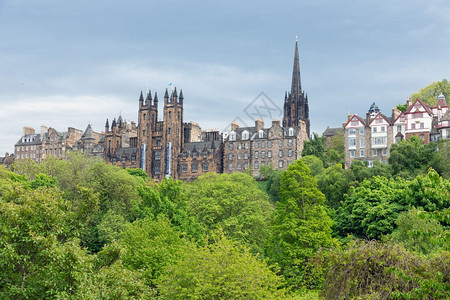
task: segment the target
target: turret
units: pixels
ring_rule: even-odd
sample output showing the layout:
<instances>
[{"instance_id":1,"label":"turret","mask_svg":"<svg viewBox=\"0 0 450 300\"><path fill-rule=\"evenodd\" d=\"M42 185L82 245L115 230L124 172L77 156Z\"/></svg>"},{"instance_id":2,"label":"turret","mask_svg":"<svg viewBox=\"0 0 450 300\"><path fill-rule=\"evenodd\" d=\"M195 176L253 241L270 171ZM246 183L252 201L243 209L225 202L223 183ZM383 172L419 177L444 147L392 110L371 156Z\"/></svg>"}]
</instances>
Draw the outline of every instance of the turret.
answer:
<instances>
[{"instance_id":1,"label":"turret","mask_svg":"<svg viewBox=\"0 0 450 300\"><path fill-rule=\"evenodd\" d=\"M146 98L146 106L151 106L152 102L152 99L151 92L149 89L149 91Z\"/></svg>"},{"instance_id":2,"label":"turret","mask_svg":"<svg viewBox=\"0 0 450 300\"><path fill-rule=\"evenodd\" d=\"M105 126L105 133L109 131L109 121L107 118Z\"/></svg>"},{"instance_id":3,"label":"turret","mask_svg":"<svg viewBox=\"0 0 450 300\"><path fill-rule=\"evenodd\" d=\"M168 90L167 87L164 95L164 102L166 105L169 101L169 97Z\"/></svg>"},{"instance_id":4,"label":"turret","mask_svg":"<svg viewBox=\"0 0 450 300\"><path fill-rule=\"evenodd\" d=\"M181 103L182 104L184 99L183 92L181 88L179 98L179 103Z\"/></svg>"},{"instance_id":5,"label":"turret","mask_svg":"<svg viewBox=\"0 0 450 300\"><path fill-rule=\"evenodd\" d=\"M172 101L173 103L177 103L178 96L176 87L175 87L173 92L172 93Z\"/></svg>"},{"instance_id":6,"label":"turret","mask_svg":"<svg viewBox=\"0 0 450 300\"><path fill-rule=\"evenodd\" d=\"M157 108L158 104L158 99L157 92L155 92L154 100L154 104Z\"/></svg>"},{"instance_id":7,"label":"turret","mask_svg":"<svg viewBox=\"0 0 450 300\"><path fill-rule=\"evenodd\" d=\"M139 100L139 107L142 107L143 105L144 100L143 96L143 92L141 90Z\"/></svg>"}]
</instances>

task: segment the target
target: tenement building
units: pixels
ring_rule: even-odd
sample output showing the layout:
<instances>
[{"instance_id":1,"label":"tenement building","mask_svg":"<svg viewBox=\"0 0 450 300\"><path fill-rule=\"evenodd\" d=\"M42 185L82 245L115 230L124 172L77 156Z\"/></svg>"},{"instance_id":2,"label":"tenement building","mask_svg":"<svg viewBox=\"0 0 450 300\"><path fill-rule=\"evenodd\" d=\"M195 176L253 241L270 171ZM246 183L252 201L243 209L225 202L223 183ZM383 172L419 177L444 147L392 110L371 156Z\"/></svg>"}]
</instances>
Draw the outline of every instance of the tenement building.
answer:
<instances>
[{"instance_id":1,"label":"tenement building","mask_svg":"<svg viewBox=\"0 0 450 300\"><path fill-rule=\"evenodd\" d=\"M397 143L405 138L408 139L412 136L417 136L427 144L431 141L436 141L442 138L445 139L449 138L450 122L449 124L450 117L447 103L444 96L440 95L437 100L436 104L432 107L418 99L413 102L408 98L405 111L400 111L396 108L393 108L391 116L388 117L382 114L377 106L373 103L366 114L366 118L362 118L356 114L348 116L348 120L344 124L344 141L346 154L345 165L348 168L353 160L367 161L368 165L372 166L375 160L386 162L389 156L389 149L392 143Z\"/></svg>"}]
</instances>

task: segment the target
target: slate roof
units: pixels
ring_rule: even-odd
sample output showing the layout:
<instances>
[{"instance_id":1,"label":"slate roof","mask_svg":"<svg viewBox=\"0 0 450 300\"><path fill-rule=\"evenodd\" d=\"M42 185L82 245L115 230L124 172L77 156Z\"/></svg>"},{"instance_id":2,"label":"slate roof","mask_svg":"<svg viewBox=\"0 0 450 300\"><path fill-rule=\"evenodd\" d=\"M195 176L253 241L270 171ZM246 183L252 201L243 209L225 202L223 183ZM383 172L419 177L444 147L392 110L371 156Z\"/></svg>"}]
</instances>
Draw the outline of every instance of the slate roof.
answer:
<instances>
[{"instance_id":1,"label":"slate roof","mask_svg":"<svg viewBox=\"0 0 450 300\"><path fill-rule=\"evenodd\" d=\"M343 131L343 128L333 128L327 127L327 128L323 133L324 136L330 136L330 137L335 135L339 132Z\"/></svg>"}]
</instances>

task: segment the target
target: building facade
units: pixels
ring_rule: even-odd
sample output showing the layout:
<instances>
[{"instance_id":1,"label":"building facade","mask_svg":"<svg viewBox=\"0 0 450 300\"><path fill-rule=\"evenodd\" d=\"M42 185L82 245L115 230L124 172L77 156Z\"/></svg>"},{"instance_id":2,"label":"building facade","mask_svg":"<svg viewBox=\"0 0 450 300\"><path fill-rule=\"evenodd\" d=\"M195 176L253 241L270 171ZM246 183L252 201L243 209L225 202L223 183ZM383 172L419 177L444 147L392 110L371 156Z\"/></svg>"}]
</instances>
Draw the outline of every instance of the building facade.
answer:
<instances>
[{"instance_id":1,"label":"building facade","mask_svg":"<svg viewBox=\"0 0 450 300\"><path fill-rule=\"evenodd\" d=\"M286 169L289 163L299 158L303 147L303 142L308 139L310 125L308 99L301 86L298 45L296 41L291 89L290 93L285 92L283 124L278 120L273 120L270 128L264 128L264 121L257 119L254 127L239 128L238 124L233 124L230 134L221 134L218 130L205 131L195 122L185 123L183 118L184 108L184 98L183 91L178 92L176 87L170 92L166 89L164 94L162 112L159 111L159 101L157 92L153 96L150 90L145 96L141 91L138 101L138 123L124 121L121 115L110 124L107 118L104 132L100 133L95 132L90 125L83 131L69 127L68 132L59 132L52 128L41 127L41 134L36 134L33 128L25 127L23 137L15 144L15 154L17 159L32 159L38 162L50 155L62 158L67 150L78 150L88 155L101 157L110 164L126 168L141 168L147 172L151 178L159 181L166 177L185 180L192 180L206 172L243 172L251 169L254 176L258 176L260 167L271 165L276 169Z\"/></svg>"},{"instance_id":2,"label":"building facade","mask_svg":"<svg viewBox=\"0 0 450 300\"><path fill-rule=\"evenodd\" d=\"M375 160L386 162L389 157L389 148L393 143L397 143L404 139L410 139L413 135L421 139L427 144L433 141L449 138L449 110L444 96L440 95L437 100L436 104L432 107L418 99L413 102L408 98L406 105L406 110L402 112L395 108L392 109L392 114L388 117L382 114L377 106L373 103L366 114L366 118L362 118L357 115L348 116L348 120L343 124L344 132L344 141L346 154L345 161L345 166L348 168L353 160L367 161L368 165L372 166Z\"/></svg>"}]
</instances>

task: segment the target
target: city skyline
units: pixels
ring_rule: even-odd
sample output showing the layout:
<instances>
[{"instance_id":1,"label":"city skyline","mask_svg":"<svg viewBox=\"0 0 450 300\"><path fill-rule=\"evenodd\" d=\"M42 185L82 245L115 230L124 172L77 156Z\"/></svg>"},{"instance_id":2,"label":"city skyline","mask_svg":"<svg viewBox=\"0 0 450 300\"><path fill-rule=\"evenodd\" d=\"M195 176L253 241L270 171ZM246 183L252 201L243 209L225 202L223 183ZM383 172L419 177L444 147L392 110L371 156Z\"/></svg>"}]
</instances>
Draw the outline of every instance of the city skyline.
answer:
<instances>
[{"instance_id":1,"label":"city skyline","mask_svg":"<svg viewBox=\"0 0 450 300\"><path fill-rule=\"evenodd\" d=\"M105 121L121 114L124 119L137 121L136 107L140 92L150 89L161 96L170 83L183 91L185 98L185 122L196 121L204 128L225 129L231 121L242 115L247 106L262 92L282 108L285 92L290 90L295 39L298 34L302 88L308 94L312 132L322 133L327 126L340 127L348 112L363 114L374 100L385 114L398 103L403 103L410 94L432 82L447 78L450 65L448 54L450 27L450 5L444 1L404 1L371 3L319 1L299 3L288 1L280 5L250 1L245 3L234 2L218 3L199 1L192 5L173 1L110 3L105 1L68 3L47 0L35 4L24 1L0 1L0 32L4 38L0 44L0 63L3 67L0 80L0 156L13 151L13 147L22 134L22 126L33 126L38 132L41 124L64 132L69 126L84 130L89 122L97 132L103 130Z\"/></svg>"}]
</instances>

